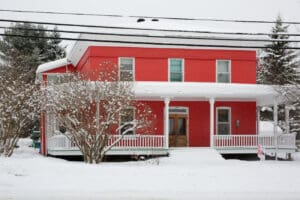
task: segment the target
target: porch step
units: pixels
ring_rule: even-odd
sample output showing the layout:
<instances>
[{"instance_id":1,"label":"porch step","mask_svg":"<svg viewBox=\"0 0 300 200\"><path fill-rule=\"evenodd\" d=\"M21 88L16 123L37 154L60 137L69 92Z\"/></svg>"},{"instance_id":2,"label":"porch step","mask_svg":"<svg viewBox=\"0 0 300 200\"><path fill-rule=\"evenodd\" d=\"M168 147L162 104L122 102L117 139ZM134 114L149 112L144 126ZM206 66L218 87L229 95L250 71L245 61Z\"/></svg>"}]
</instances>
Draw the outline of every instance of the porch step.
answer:
<instances>
[{"instance_id":1,"label":"porch step","mask_svg":"<svg viewBox=\"0 0 300 200\"><path fill-rule=\"evenodd\" d=\"M224 159L218 152L218 151L212 148L206 147L181 147L177 148L170 148L169 150L169 154L170 154L169 158L160 158L161 162L164 162L169 163L173 165L186 163L190 165L191 164L199 164L203 163L204 164L216 162L224 161Z\"/></svg>"}]
</instances>

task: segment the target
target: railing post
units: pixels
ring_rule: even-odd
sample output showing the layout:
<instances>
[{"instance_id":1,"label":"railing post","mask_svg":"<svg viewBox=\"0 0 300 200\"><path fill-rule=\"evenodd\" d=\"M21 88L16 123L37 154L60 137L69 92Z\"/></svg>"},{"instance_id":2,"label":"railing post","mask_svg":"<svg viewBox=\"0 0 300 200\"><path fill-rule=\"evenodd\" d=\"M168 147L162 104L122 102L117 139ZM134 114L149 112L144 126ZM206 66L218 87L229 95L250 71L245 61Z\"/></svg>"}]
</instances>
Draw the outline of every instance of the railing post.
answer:
<instances>
[{"instance_id":1,"label":"railing post","mask_svg":"<svg viewBox=\"0 0 300 200\"><path fill-rule=\"evenodd\" d=\"M274 100L273 111L273 116L274 124L273 124L275 140L275 150L276 148L275 157L276 161L278 158L278 135L277 131L278 119L278 110L277 99L275 96Z\"/></svg>"},{"instance_id":2,"label":"railing post","mask_svg":"<svg viewBox=\"0 0 300 200\"><path fill-rule=\"evenodd\" d=\"M215 100L212 96L209 100L210 106L210 147L213 147L214 145L214 140L213 142L214 134L214 106Z\"/></svg>"}]
</instances>

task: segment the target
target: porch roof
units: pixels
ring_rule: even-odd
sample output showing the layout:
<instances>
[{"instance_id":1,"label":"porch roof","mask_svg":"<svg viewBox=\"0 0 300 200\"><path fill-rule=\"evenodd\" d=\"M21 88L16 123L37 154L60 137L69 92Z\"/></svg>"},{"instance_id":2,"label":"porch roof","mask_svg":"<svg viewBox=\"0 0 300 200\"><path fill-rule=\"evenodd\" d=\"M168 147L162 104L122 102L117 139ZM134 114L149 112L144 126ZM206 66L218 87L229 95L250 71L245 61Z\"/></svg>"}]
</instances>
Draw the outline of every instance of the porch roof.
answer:
<instances>
[{"instance_id":1,"label":"porch roof","mask_svg":"<svg viewBox=\"0 0 300 200\"><path fill-rule=\"evenodd\" d=\"M269 105L273 105L274 99L278 94L273 86L268 85L250 84L226 83L183 82L152 82L135 82L134 89L135 97L140 100L162 100L168 98L172 101L207 101L211 98L215 98L216 101L255 101L258 106ZM276 98L280 101L280 99Z\"/></svg>"}]
</instances>

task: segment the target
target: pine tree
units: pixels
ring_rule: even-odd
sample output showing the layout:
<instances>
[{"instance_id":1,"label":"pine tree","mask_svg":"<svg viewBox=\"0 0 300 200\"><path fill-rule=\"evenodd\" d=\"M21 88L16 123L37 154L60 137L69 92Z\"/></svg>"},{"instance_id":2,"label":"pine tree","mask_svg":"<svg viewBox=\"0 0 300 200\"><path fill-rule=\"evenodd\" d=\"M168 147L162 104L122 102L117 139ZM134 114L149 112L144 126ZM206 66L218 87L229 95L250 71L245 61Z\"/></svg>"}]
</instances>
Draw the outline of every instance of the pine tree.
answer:
<instances>
[{"instance_id":1,"label":"pine tree","mask_svg":"<svg viewBox=\"0 0 300 200\"><path fill-rule=\"evenodd\" d=\"M15 23L4 32L8 35L3 37L0 41L0 58L4 61L6 65L16 68L18 68L25 72L29 72L30 76L28 78L29 81L34 82L35 78L35 72L38 66L43 63L65 57L65 50L59 45L61 41L60 36L56 28L50 33L47 32L45 28L41 25L33 25L29 23ZM10 35L14 35L31 36L29 37L22 37L8 36ZM55 39L42 38L44 37L52 37Z\"/></svg>"},{"instance_id":2,"label":"pine tree","mask_svg":"<svg viewBox=\"0 0 300 200\"><path fill-rule=\"evenodd\" d=\"M288 49L290 42L286 41L275 41L268 45L264 52L265 54L263 58L262 69L261 74L261 78L260 82L264 84L272 84L277 85L292 84L297 81L297 75L296 71L299 63L296 59L297 58L297 54L295 51ZM275 26L272 29L272 34L270 35L270 39L288 40L289 36L287 35L288 31L288 26L282 24L282 20L280 16L278 16ZM282 33L279 36L278 33Z\"/></svg>"},{"instance_id":3,"label":"pine tree","mask_svg":"<svg viewBox=\"0 0 300 200\"><path fill-rule=\"evenodd\" d=\"M298 53L293 50L287 48L291 46L291 43L287 41L275 41L265 47L267 48L265 49L260 57L258 70L257 75L257 82L263 84L278 85L277 91L283 98L284 96L286 100L285 104L293 108L290 114L291 120L291 132L300 132L300 109L299 88L300 81ZM270 36L270 39L277 40L289 40L288 30L288 26L283 24L280 16L278 16L275 25L272 29ZM280 104L279 109L279 124L284 130L287 126L284 122L284 106ZM267 119L271 119L272 114L267 112L262 112L262 118Z\"/></svg>"}]
</instances>

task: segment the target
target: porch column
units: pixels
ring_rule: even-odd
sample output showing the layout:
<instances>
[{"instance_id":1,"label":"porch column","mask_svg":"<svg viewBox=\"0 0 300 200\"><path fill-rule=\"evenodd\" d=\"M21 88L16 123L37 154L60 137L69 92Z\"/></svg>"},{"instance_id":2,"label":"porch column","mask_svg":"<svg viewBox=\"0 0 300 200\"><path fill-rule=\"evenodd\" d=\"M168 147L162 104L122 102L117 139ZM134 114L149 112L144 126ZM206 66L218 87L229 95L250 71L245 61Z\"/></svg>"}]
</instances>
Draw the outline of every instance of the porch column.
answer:
<instances>
[{"instance_id":1,"label":"porch column","mask_svg":"<svg viewBox=\"0 0 300 200\"><path fill-rule=\"evenodd\" d=\"M169 106L170 100L169 98L165 98L164 101L165 106L164 107L164 135L165 141L164 145L166 149L167 148L169 147Z\"/></svg>"},{"instance_id":2,"label":"porch column","mask_svg":"<svg viewBox=\"0 0 300 200\"><path fill-rule=\"evenodd\" d=\"M289 117L290 108L287 106L285 106L285 118L286 130L286 134L290 133Z\"/></svg>"},{"instance_id":3,"label":"porch column","mask_svg":"<svg viewBox=\"0 0 300 200\"><path fill-rule=\"evenodd\" d=\"M277 161L278 147L278 135L277 131L278 119L278 107L277 98L274 98L273 111L273 125L275 140L275 146L276 150L275 154L275 158Z\"/></svg>"},{"instance_id":4,"label":"porch column","mask_svg":"<svg viewBox=\"0 0 300 200\"><path fill-rule=\"evenodd\" d=\"M214 140L214 106L215 100L212 96L209 101L210 105L210 147L213 147L214 145L213 138Z\"/></svg>"},{"instance_id":5,"label":"porch column","mask_svg":"<svg viewBox=\"0 0 300 200\"><path fill-rule=\"evenodd\" d=\"M257 110L257 117L256 115L257 119L257 135L260 135L260 108L258 105Z\"/></svg>"}]
</instances>

